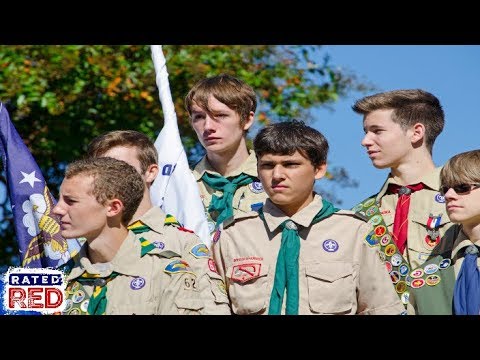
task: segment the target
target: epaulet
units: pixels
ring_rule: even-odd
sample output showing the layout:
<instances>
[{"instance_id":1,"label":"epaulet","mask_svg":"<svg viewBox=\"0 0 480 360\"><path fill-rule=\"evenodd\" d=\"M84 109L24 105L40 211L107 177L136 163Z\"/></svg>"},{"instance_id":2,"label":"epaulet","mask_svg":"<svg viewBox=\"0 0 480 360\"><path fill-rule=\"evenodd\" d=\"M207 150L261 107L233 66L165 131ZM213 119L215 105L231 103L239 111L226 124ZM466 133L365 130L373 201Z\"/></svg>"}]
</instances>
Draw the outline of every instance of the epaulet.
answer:
<instances>
[{"instance_id":1,"label":"epaulet","mask_svg":"<svg viewBox=\"0 0 480 360\"><path fill-rule=\"evenodd\" d=\"M350 210L349 210L342 209L336 212L335 213L335 214L340 215L344 215L353 217L361 220L365 222L368 222L368 217L361 213Z\"/></svg>"},{"instance_id":2,"label":"epaulet","mask_svg":"<svg viewBox=\"0 0 480 360\"><path fill-rule=\"evenodd\" d=\"M246 220L247 219L258 217L259 215L258 211L251 211L247 212L237 212L234 216L227 219L222 223L222 228L225 229L231 226L237 222Z\"/></svg>"}]
</instances>

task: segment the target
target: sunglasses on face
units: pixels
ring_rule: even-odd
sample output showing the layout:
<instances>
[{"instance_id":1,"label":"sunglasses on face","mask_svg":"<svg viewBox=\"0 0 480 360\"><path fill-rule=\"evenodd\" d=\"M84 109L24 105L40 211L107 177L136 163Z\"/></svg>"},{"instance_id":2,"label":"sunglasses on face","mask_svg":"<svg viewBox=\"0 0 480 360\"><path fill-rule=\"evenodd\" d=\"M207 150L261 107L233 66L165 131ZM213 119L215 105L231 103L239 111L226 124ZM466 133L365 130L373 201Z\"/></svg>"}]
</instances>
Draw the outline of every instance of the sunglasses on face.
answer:
<instances>
[{"instance_id":1,"label":"sunglasses on face","mask_svg":"<svg viewBox=\"0 0 480 360\"><path fill-rule=\"evenodd\" d=\"M480 187L480 183L474 183L472 184L461 184L453 186L441 186L440 189L440 193L443 197L447 193L450 188L451 188L458 194L464 194L469 192Z\"/></svg>"}]
</instances>

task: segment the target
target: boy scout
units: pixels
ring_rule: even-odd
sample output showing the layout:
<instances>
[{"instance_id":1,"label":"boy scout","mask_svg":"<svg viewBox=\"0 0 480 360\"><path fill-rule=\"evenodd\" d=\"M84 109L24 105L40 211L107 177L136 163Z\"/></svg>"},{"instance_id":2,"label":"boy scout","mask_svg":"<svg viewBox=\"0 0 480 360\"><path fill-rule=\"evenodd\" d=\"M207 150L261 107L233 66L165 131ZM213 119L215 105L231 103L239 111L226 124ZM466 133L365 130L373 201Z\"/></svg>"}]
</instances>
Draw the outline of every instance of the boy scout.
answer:
<instances>
[{"instance_id":1,"label":"boy scout","mask_svg":"<svg viewBox=\"0 0 480 360\"><path fill-rule=\"evenodd\" d=\"M261 130L254 140L254 147L258 162L258 175L269 197L260 211L235 215L235 222L225 227L213 249L219 272L225 279L233 313L241 314L399 314L405 311L391 284L390 279L375 249L359 239L370 231L371 226L350 211L340 211L313 191L314 182L326 174L328 143L322 134L300 122L294 121L270 125Z\"/></svg>"},{"instance_id":2,"label":"boy scout","mask_svg":"<svg viewBox=\"0 0 480 360\"><path fill-rule=\"evenodd\" d=\"M432 150L435 140L444 127L444 113L439 101L434 95L420 89L398 90L381 93L365 97L357 101L352 108L355 112L364 115L363 124L365 135L362 142L373 165L378 169L390 168L390 173L379 193L353 208L357 211L368 207L369 202L375 203L402 257L403 270L399 271L400 277L404 277L412 270L424 263L429 257L438 255L440 251L448 250L440 243L451 244L454 234L449 230L451 223L445 213L445 200L439 191L439 175L441 168L436 168L432 158ZM388 255L394 254L391 250Z\"/></svg>"},{"instance_id":3,"label":"boy scout","mask_svg":"<svg viewBox=\"0 0 480 360\"><path fill-rule=\"evenodd\" d=\"M215 265L209 250L192 231L185 229L178 224L173 216L165 214L160 208L152 204L149 190L158 173L158 154L152 141L144 134L131 130L120 130L108 132L94 139L89 145L87 151L87 157L110 157L125 161L134 167L141 176L145 185L142 202L132 219L129 229L133 231L138 239L146 240L161 250L172 252L182 257L182 261L189 266L197 276L195 287L201 292L205 307L201 310L201 314L229 314L228 299L226 295L223 281L215 270Z\"/></svg>"},{"instance_id":4,"label":"boy scout","mask_svg":"<svg viewBox=\"0 0 480 360\"><path fill-rule=\"evenodd\" d=\"M252 125L257 104L256 95L252 88L243 82L229 75L223 74L202 80L190 90L185 99L185 106L190 116L192 126L206 151L206 155L202 159L194 168L193 173L198 183L202 200L205 207L210 231L214 241L218 239L219 230L215 232L221 223L227 224L233 220L233 215L237 213L245 213L256 209L261 206L267 197L257 176L256 159L253 152L249 152L246 145L246 135L248 130Z\"/></svg>"},{"instance_id":5,"label":"boy scout","mask_svg":"<svg viewBox=\"0 0 480 360\"><path fill-rule=\"evenodd\" d=\"M480 244L480 150L473 150L456 155L446 162L440 173L440 192L445 198L446 211L458 234L449 253L437 256L424 263L412 283L412 292L411 301L418 314L433 314L480 315L480 276L478 255Z\"/></svg>"},{"instance_id":6,"label":"boy scout","mask_svg":"<svg viewBox=\"0 0 480 360\"><path fill-rule=\"evenodd\" d=\"M60 190L60 200L52 211L61 219L61 234L66 238L85 237L86 241L78 254L63 266L68 274L66 306L63 314L74 315L87 314L91 315L136 314L185 314L198 313L204 306L199 292L195 288L196 277L185 262L174 253L160 249L145 241L141 242L126 228L142 199L144 183L137 171L125 162L111 158L100 158L76 161L67 168Z\"/></svg>"}]
</instances>

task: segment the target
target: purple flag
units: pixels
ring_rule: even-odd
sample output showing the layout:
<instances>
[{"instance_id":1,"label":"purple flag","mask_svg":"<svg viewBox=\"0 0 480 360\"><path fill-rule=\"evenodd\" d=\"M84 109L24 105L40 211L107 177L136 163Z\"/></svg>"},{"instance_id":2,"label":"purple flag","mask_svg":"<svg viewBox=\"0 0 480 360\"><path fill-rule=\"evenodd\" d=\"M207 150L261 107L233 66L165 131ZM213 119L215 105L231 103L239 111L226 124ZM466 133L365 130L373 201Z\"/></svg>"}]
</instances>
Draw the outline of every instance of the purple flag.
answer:
<instances>
[{"instance_id":1,"label":"purple flag","mask_svg":"<svg viewBox=\"0 0 480 360\"><path fill-rule=\"evenodd\" d=\"M69 247L79 247L77 239L71 244L60 235L60 226L57 216L52 213L53 208L56 204L56 200L52 196L46 184L43 176L31 153L19 135L10 119L4 104L0 103L0 151L6 172L8 189L11 203L22 266L38 268L43 267L55 267L64 263L70 258Z\"/></svg>"}]
</instances>

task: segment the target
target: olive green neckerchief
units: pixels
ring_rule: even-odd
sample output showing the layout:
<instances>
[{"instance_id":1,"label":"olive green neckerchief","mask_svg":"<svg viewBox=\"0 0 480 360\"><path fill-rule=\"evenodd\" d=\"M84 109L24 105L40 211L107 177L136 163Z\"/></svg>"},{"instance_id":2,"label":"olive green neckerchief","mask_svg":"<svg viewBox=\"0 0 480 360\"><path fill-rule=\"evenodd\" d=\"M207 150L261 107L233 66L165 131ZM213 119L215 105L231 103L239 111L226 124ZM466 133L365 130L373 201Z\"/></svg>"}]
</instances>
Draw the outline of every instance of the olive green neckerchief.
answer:
<instances>
[{"instance_id":1,"label":"olive green neckerchief","mask_svg":"<svg viewBox=\"0 0 480 360\"><path fill-rule=\"evenodd\" d=\"M226 178L220 175L205 172L201 178L211 189L222 191L224 196L219 197L215 195L212 195L212 199L208 209L208 212L217 211L218 215L216 221L216 225L221 224L224 220L233 216L233 196L238 187L252 183L257 178L253 176L242 173L240 175Z\"/></svg>"},{"instance_id":2,"label":"olive green neckerchief","mask_svg":"<svg viewBox=\"0 0 480 360\"><path fill-rule=\"evenodd\" d=\"M282 231L281 246L278 254L274 282L269 305L269 315L280 315L283 301L285 289L287 294L286 305L286 315L298 315L299 303L299 263L300 241L297 226L292 220L288 219L280 224ZM315 224L337 212L339 209L334 207L330 202L322 199L323 206L321 210L316 214L311 223L311 225ZM265 220L263 212L263 208L259 208L259 215L264 222Z\"/></svg>"}]
</instances>

